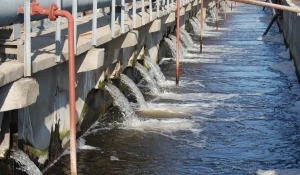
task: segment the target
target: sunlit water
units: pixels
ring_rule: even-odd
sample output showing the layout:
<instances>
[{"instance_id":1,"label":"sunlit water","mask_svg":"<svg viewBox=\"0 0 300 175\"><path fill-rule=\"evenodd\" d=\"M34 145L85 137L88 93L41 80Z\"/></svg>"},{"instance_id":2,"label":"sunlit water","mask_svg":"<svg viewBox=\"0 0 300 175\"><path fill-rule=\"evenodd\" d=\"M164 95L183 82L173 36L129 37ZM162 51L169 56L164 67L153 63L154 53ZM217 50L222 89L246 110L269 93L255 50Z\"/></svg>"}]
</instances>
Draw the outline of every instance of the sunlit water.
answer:
<instances>
[{"instance_id":1,"label":"sunlit water","mask_svg":"<svg viewBox=\"0 0 300 175\"><path fill-rule=\"evenodd\" d=\"M201 54L196 50L190 51L192 58L181 60L180 69L180 86L170 86L167 92L146 96L147 109L126 114L122 108L112 108L103 120L96 123L84 136L85 144L100 149L82 150L78 153L78 174L160 174L235 175L272 173L274 169L285 169L300 168L300 146L300 122L299 117L300 91L291 62L286 57L286 50L282 43L269 37L267 41L258 39L262 34L267 26L268 22L256 22L259 18L271 15L259 7L237 4L238 11L227 14L227 21L220 21L219 26L220 30L217 35L204 35L204 46ZM67 154L44 173L46 174L69 174L69 157ZM162 61L161 69L168 82L175 81L174 75L175 65L174 61ZM277 36L278 30L274 24L268 36ZM122 123L124 115L135 115L133 119ZM121 94L115 94L116 89L110 90L115 99L120 99ZM196 46L199 45L199 35L193 37ZM129 102L122 98L120 104L125 103L131 108ZM207 23L213 27L213 23Z\"/></svg>"}]
</instances>

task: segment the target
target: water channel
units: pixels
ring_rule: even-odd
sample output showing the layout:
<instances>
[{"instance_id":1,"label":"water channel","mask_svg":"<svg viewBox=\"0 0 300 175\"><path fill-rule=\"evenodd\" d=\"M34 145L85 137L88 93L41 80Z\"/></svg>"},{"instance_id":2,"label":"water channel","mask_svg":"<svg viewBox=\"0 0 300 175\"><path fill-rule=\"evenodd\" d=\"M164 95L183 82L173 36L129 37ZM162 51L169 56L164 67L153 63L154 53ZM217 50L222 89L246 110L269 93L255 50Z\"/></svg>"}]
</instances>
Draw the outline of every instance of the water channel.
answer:
<instances>
[{"instance_id":1,"label":"water channel","mask_svg":"<svg viewBox=\"0 0 300 175\"><path fill-rule=\"evenodd\" d=\"M266 38L260 38L271 19L271 14L260 7L238 4L233 11L228 13L226 21L221 18L218 33L214 28L214 21L210 23L208 18L208 27L204 33L204 40L203 53L199 53L199 35L191 34L194 43L180 61L180 86L175 87L175 61L162 61L159 66L166 79L165 84L160 82L154 85L159 86L160 90L154 89L146 91L144 88L140 88L145 96L146 104L143 108L133 107L135 114L114 107L108 112L103 120L96 123L82 138L84 147L78 148L78 174L154 174L171 175L182 174L221 175L263 174L264 170L300 168L300 118L299 109L300 89L290 59L286 58L286 49L283 40L278 31L278 27L274 25ZM56 163L44 172L44 174L69 174L69 155L65 154ZM123 97L119 103L127 103L127 108L131 108ZM109 91L117 90L109 86ZM182 36L187 35L183 31Z\"/></svg>"}]
</instances>

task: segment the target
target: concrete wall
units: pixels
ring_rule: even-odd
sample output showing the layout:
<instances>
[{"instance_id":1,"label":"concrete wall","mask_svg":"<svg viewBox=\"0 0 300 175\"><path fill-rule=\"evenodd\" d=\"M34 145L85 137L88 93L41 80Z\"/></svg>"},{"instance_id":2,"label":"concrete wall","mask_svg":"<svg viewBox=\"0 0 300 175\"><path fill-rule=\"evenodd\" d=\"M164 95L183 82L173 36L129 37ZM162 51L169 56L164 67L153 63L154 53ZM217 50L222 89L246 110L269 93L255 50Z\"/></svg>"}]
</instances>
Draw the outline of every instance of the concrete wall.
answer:
<instances>
[{"instance_id":1,"label":"concrete wall","mask_svg":"<svg viewBox=\"0 0 300 175\"><path fill-rule=\"evenodd\" d=\"M300 77L300 31L300 15L293 12L284 11L283 14L283 21L282 26L283 32L287 46L289 47L290 53L293 59L297 70L297 75L299 79ZM284 5L291 6L296 6L289 0L284 0Z\"/></svg>"}]
</instances>

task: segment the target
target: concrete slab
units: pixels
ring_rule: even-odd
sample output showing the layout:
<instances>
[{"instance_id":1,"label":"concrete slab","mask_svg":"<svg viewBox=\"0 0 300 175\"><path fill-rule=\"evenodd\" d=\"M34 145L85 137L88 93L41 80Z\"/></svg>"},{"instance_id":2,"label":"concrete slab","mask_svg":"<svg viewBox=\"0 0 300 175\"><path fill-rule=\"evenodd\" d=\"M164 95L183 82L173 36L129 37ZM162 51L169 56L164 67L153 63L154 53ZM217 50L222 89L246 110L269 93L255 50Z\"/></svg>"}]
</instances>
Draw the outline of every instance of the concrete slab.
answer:
<instances>
[{"instance_id":1,"label":"concrete slab","mask_svg":"<svg viewBox=\"0 0 300 175\"><path fill-rule=\"evenodd\" d=\"M176 16L175 17L176 13L175 12L171 12L167 17L164 23L167 24L175 22Z\"/></svg>"},{"instance_id":2,"label":"concrete slab","mask_svg":"<svg viewBox=\"0 0 300 175\"><path fill-rule=\"evenodd\" d=\"M104 62L104 49L92 48L86 55L77 72L80 73L80 72L84 72L97 69L102 66L103 66Z\"/></svg>"},{"instance_id":3,"label":"concrete slab","mask_svg":"<svg viewBox=\"0 0 300 175\"><path fill-rule=\"evenodd\" d=\"M15 60L9 60L5 62L0 62L0 87L5 85L16 80L21 78L24 74L24 67L23 63L21 63Z\"/></svg>"},{"instance_id":4,"label":"concrete slab","mask_svg":"<svg viewBox=\"0 0 300 175\"><path fill-rule=\"evenodd\" d=\"M23 108L28 106L36 102L37 97L39 94L39 86L37 82L34 79L30 78L23 78L13 83L11 83L1 88L0 95L0 112L8 111L10 110Z\"/></svg>"},{"instance_id":5,"label":"concrete slab","mask_svg":"<svg viewBox=\"0 0 300 175\"><path fill-rule=\"evenodd\" d=\"M153 21L150 27L149 32L150 33L156 32L161 30L161 19L155 19L157 20Z\"/></svg>"}]
</instances>

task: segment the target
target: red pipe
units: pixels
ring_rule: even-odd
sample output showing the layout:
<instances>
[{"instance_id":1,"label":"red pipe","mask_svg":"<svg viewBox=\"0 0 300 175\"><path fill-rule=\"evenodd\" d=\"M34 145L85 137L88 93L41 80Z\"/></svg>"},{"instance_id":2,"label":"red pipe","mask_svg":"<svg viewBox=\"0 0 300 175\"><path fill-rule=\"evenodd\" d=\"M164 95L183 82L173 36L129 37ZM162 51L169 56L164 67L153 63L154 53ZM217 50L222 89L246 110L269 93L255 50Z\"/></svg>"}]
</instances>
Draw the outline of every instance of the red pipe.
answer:
<instances>
[{"instance_id":1,"label":"red pipe","mask_svg":"<svg viewBox=\"0 0 300 175\"><path fill-rule=\"evenodd\" d=\"M201 29L200 30L200 52L202 52L203 38L203 27L204 29L203 20L204 20L203 17L203 8L204 0L202 0L201 3L200 18Z\"/></svg>"},{"instance_id":2,"label":"red pipe","mask_svg":"<svg viewBox=\"0 0 300 175\"><path fill-rule=\"evenodd\" d=\"M63 10L58 10L58 8L55 4L51 4L49 8L50 9L45 9L39 5L36 1L37 0L33 0L31 6L32 16L38 14L42 15L46 15L48 16L50 20L55 20L59 16L66 17L68 21L68 65L69 73L68 71L69 81L69 95L70 117L70 159L71 175L75 175L77 174L77 170L76 147L76 117L75 96L76 98L75 89L75 65L74 44L74 20L72 14L67 11Z\"/></svg>"},{"instance_id":3,"label":"red pipe","mask_svg":"<svg viewBox=\"0 0 300 175\"><path fill-rule=\"evenodd\" d=\"M180 53L179 55L180 51L179 53L180 45L179 41L180 31L180 0L177 0L177 17L176 32L176 86L179 86L179 61Z\"/></svg>"},{"instance_id":4,"label":"red pipe","mask_svg":"<svg viewBox=\"0 0 300 175\"><path fill-rule=\"evenodd\" d=\"M219 0L216 0L216 7L217 5L216 14L216 31L218 31L218 22L219 8Z\"/></svg>"}]
</instances>

